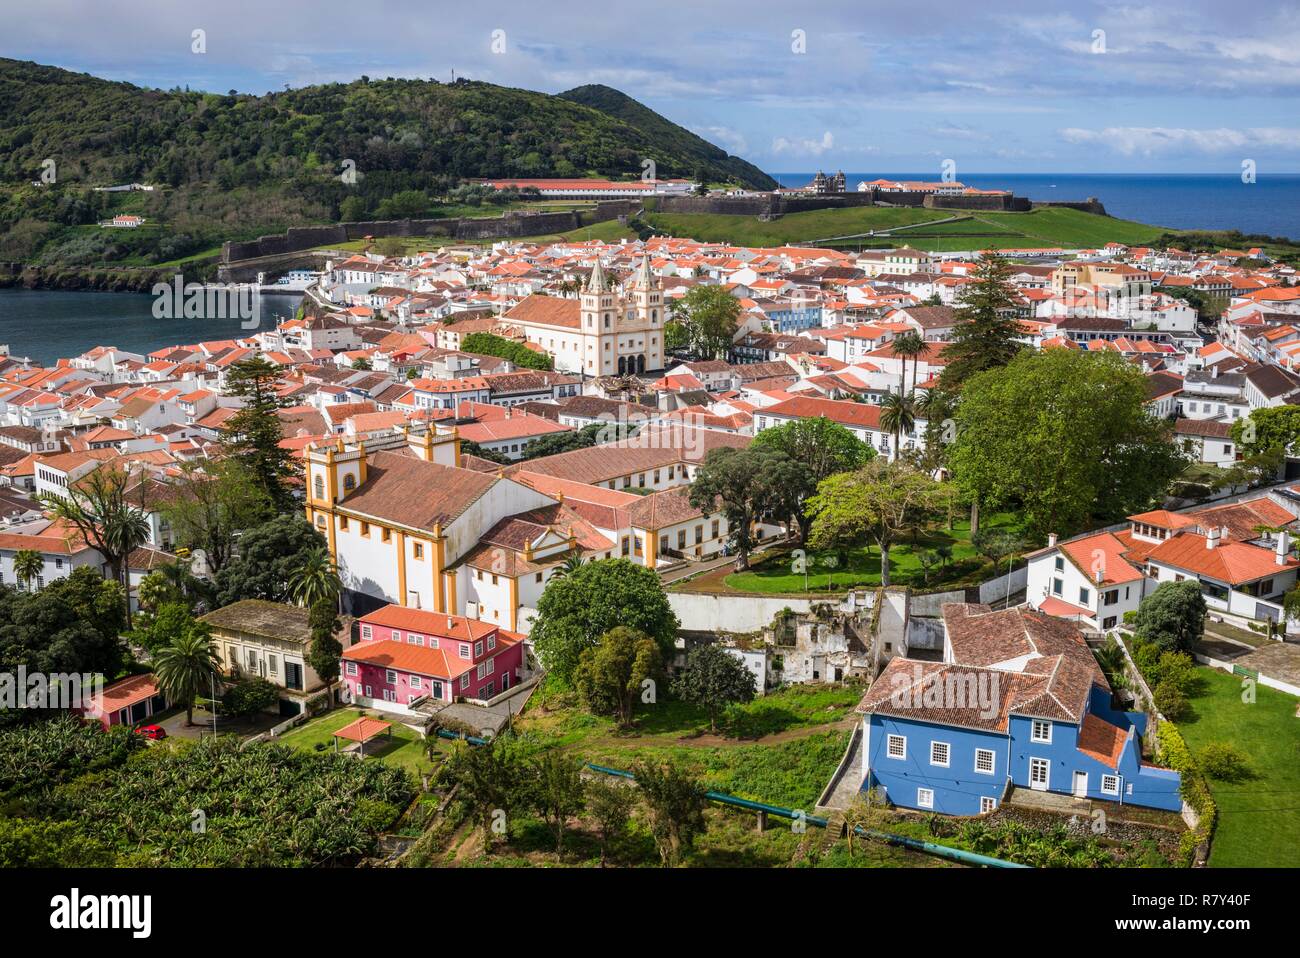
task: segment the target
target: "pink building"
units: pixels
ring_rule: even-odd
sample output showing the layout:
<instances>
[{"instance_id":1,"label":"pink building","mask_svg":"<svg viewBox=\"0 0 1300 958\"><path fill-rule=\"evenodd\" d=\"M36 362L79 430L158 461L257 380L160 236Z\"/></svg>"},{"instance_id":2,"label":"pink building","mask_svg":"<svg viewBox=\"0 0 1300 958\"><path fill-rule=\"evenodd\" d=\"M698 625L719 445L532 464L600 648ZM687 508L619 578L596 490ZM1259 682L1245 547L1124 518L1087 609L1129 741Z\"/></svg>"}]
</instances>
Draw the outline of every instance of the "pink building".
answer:
<instances>
[{"instance_id":1,"label":"pink building","mask_svg":"<svg viewBox=\"0 0 1300 958\"><path fill-rule=\"evenodd\" d=\"M97 718L106 729L118 724L134 725L166 709L166 700L158 688L152 673L144 673L123 679L103 689L102 695L92 700L88 707L75 709L79 713L91 717Z\"/></svg>"},{"instance_id":2,"label":"pink building","mask_svg":"<svg viewBox=\"0 0 1300 958\"><path fill-rule=\"evenodd\" d=\"M524 664L524 636L475 619L390 604L359 619L360 641L342 653L342 678L357 705L400 712L426 698L450 702L460 699L489 699L519 682Z\"/></svg>"}]
</instances>

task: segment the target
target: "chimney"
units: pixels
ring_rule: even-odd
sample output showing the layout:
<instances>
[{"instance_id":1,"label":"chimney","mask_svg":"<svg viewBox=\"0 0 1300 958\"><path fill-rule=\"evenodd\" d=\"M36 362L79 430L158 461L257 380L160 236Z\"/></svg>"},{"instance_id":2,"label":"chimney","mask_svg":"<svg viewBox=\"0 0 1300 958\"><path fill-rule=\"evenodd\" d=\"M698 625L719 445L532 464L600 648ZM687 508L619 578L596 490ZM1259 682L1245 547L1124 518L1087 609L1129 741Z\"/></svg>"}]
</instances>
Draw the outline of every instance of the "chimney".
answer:
<instances>
[{"instance_id":1,"label":"chimney","mask_svg":"<svg viewBox=\"0 0 1300 958\"><path fill-rule=\"evenodd\" d=\"M452 616L447 616L447 626L448 630L452 629L454 624Z\"/></svg>"},{"instance_id":2,"label":"chimney","mask_svg":"<svg viewBox=\"0 0 1300 958\"><path fill-rule=\"evenodd\" d=\"M1220 537L1220 529L1217 527L1213 527L1206 533L1206 549L1214 549L1219 545Z\"/></svg>"},{"instance_id":3,"label":"chimney","mask_svg":"<svg viewBox=\"0 0 1300 958\"><path fill-rule=\"evenodd\" d=\"M1290 548L1290 539L1288 533L1284 530L1280 530L1277 536L1275 561L1277 565L1285 565L1288 559Z\"/></svg>"},{"instance_id":4,"label":"chimney","mask_svg":"<svg viewBox=\"0 0 1300 958\"><path fill-rule=\"evenodd\" d=\"M1211 367L1211 379L1217 379L1219 372L1219 368L1217 364L1216 364Z\"/></svg>"},{"instance_id":5,"label":"chimney","mask_svg":"<svg viewBox=\"0 0 1300 958\"><path fill-rule=\"evenodd\" d=\"M1058 537L1056 533L1049 533L1047 544L1049 548L1057 546Z\"/></svg>"}]
</instances>

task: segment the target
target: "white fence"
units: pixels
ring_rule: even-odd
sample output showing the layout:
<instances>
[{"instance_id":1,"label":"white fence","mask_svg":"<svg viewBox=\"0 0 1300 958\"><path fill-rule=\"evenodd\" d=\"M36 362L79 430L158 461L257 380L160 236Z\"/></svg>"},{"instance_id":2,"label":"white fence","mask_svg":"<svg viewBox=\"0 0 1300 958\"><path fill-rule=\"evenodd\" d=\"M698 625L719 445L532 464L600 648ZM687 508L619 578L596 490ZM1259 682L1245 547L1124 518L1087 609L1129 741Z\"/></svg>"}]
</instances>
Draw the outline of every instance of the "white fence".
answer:
<instances>
[{"instance_id":1,"label":"white fence","mask_svg":"<svg viewBox=\"0 0 1300 958\"><path fill-rule=\"evenodd\" d=\"M1237 670L1231 662L1221 660L1199 653L1194 653L1194 658L1199 662L1220 670L1245 677L1253 677L1261 685L1295 696L1300 697L1300 687L1249 670L1252 674L1248 676Z\"/></svg>"},{"instance_id":2,"label":"white fence","mask_svg":"<svg viewBox=\"0 0 1300 958\"><path fill-rule=\"evenodd\" d=\"M1013 595L1027 588L1028 565L1015 569L1008 574L981 583L979 587L979 595L981 603L992 603L1004 599L1009 595Z\"/></svg>"}]
</instances>

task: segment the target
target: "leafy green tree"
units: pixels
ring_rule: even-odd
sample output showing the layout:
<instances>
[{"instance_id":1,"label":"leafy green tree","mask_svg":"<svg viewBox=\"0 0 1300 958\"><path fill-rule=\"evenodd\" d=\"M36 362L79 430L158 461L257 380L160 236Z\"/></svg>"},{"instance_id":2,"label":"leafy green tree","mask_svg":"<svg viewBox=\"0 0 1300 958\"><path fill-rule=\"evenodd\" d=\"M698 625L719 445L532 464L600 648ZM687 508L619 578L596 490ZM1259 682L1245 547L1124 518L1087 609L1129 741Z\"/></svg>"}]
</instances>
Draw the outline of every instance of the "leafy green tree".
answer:
<instances>
[{"instance_id":1,"label":"leafy green tree","mask_svg":"<svg viewBox=\"0 0 1300 958\"><path fill-rule=\"evenodd\" d=\"M63 593L55 589L50 587L35 594L0 586L0 673L15 674L21 666L30 672L102 674L111 679L122 673L126 650L115 632L106 635L101 624L81 610ZM0 711L0 722L21 718L18 709L6 712ZM106 584L117 589L117 596L121 596L120 588L111 582Z\"/></svg>"},{"instance_id":2,"label":"leafy green tree","mask_svg":"<svg viewBox=\"0 0 1300 958\"><path fill-rule=\"evenodd\" d=\"M562 855L564 834L570 818L580 813L584 809L585 788L581 773L584 766L582 761L560 752L552 751L545 753L532 763L531 805L555 833L557 855Z\"/></svg>"},{"instance_id":3,"label":"leafy green tree","mask_svg":"<svg viewBox=\"0 0 1300 958\"><path fill-rule=\"evenodd\" d=\"M756 693L756 678L739 658L729 653L720 645L709 644L696 647L687 656L685 669L677 673L670 689L676 697L703 708L708 716L711 731L716 732L716 717L730 705L752 701Z\"/></svg>"},{"instance_id":4,"label":"leafy green tree","mask_svg":"<svg viewBox=\"0 0 1300 958\"><path fill-rule=\"evenodd\" d=\"M320 546L304 555L300 564L292 570L288 585L288 595L301 606L310 607L321 601L336 603L343 587L334 561L326 546Z\"/></svg>"},{"instance_id":5,"label":"leafy green tree","mask_svg":"<svg viewBox=\"0 0 1300 958\"><path fill-rule=\"evenodd\" d=\"M676 867L705 828L706 790L697 782L671 763L640 762L635 765L633 773L648 811L651 831L663 863L666 867Z\"/></svg>"},{"instance_id":6,"label":"leafy green tree","mask_svg":"<svg viewBox=\"0 0 1300 958\"><path fill-rule=\"evenodd\" d=\"M258 676L236 683L228 689L222 697L222 704L225 711L232 715L244 718L250 718L275 707L279 699L279 688L265 678Z\"/></svg>"},{"instance_id":7,"label":"leafy green tree","mask_svg":"<svg viewBox=\"0 0 1300 958\"><path fill-rule=\"evenodd\" d=\"M643 683L657 675L662 667L663 656L660 648L652 638L643 632L624 626L619 626L602 635L594 647L582 650L573 679L574 685L585 708L597 714L613 714L624 727L631 723L637 697L642 691Z\"/></svg>"},{"instance_id":8,"label":"leafy green tree","mask_svg":"<svg viewBox=\"0 0 1300 958\"><path fill-rule=\"evenodd\" d=\"M802 481L795 491L799 505L794 517L800 528L801 537L807 539L808 521L802 504L816 492L817 484L836 473L854 470L876 455L874 448L861 440L849 429L823 416L795 420L758 432L749 448L769 449L782 454L804 468L798 476Z\"/></svg>"},{"instance_id":9,"label":"leafy green tree","mask_svg":"<svg viewBox=\"0 0 1300 958\"><path fill-rule=\"evenodd\" d=\"M616 841L624 835L635 803L635 789L618 780L599 777L586 784L586 809L588 818L595 824L600 846L601 868L606 867L610 853Z\"/></svg>"},{"instance_id":10,"label":"leafy green tree","mask_svg":"<svg viewBox=\"0 0 1300 958\"><path fill-rule=\"evenodd\" d=\"M172 702L186 707L186 725L193 726L193 708L198 697L207 691L218 670L217 658L206 623L196 623L194 627L175 637L172 644L159 649L154 656L154 673L159 690Z\"/></svg>"},{"instance_id":11,"label":"leafy green tree","mask_svg":"<svg viewBox=\"0 0 1300 958\"><path fill-rule=\"evenodd\" d=\"M1237 420L1232 424L1231 435L1238 448L1248 456L1278 450L1288 454L1300 448L1296 441L1300 439L1300 405L1282 405L1275 407L1266 407L1253 410L1247 418Z\"/></svg>"},{"instance_id":12,"label":"leafy green tree","mask_svg":"<svg viewBox=\"0 0 1300 958\"><path fill-rule=\"evenodd\" d=\"M107 643L117 645L119 637L126 623L125 611L126 605L125 593L120 583L103 578L93 567L82 566L73 570L68 576L53 580L44 591L45 596L65 600L80 617L90 623L99 633Z\"/></svg>"},{"instance_id":13,"label":"leafy green tree","mask_svg":"<svg viewBox=\"0 0 1300 958\"><path fill-rule=\"evenodd\" d=\"M688 331L683 323L679 321L673 320L665 323L664 328L664 346L666 351L673 351L685 349L689 346L690 339Z\"/></svg>"},{"instance_id":14,"label":"leafy green tree","mask_svg":"<svg viewBox=\"0 0 1300 958\"><path fill-rule=\"evenodd\" d=\"M229 560L217 576L217 606L224 606L243 599L254 598L283 601L287 598L296 571L315 553L326 546L324 538L299 514L280 515L249 530L239 539L239 553Z\"/></svg>"},{"instance_id":15,"label":"leafy green tree","mask_svg":"<svg viewBox=\"0 0 1300 958\"><path fill-rule=\"evenodd\" d=\"M531 349L523 343L489 333L478 332L465 335L461 341L461 350L467 353L492 356L508 360L521 369L530 369L548 371L553 368L553 361L548 354Z\"/></svg>"},{"instance_id":16,"label":"leafy green tree","mask_svg":"<svg viewBox=\"0 0 1300 958\"><path fill-rule=\"evenodd\" d=\"M360 196L352 195L344 198L340 203L339 222L356 222L366 218L366 203Z\"/></svg>"},{"instance_id":17,"label":"leafy green tree","mask_svg":"<svg viewBox=\"0 0 1300 958\"><path fill-rule=\"evenodd\" d=\"M665 656L671 654L679 623L667 600L660 577L653 571L623 558L587 562L580 568L562 577L549 580L540 600L530 636L545 668L564 682L572 682L582 651L595 647L602 636L620 625L637 630L651 637Z\"/></svg>"},{"instance_id":18,"label":"leafy green tree","mask_svg":"<svg viewBox=\"0 0 1300 958\"><path fill-rule=\"evenodd\" d=\"M945 365L940 379L945 389L955 390L976 373L1008 364L1025 346L1020 340L1024 333L1015 315L1016 295L1010 281L1011 266L1002 258L994 254L981 255L972 276L974 281L966 287L955 311L955 324L952 341L944 347L943 354Z\"/></svg>"},{"instance_id":19,"label":"leafy green tree","mask_svg":"<svg viewBox=\"0 0 1300 958\"><path fill-rule=\"evenodd\" d=\"M13 570L16 578L23 584L24 588L30 590L33 582L42 574L44 567L44 557L39 551L32 549L19 549L13 556Z\"/></svg>"},{"instance_id":20,"label":"leafy green tree","mask_svg":"<svg viewBox=\"0 0 1300 958\"><path fill-rule=\"evenodd\" d=\"M197 630L210 634L205 625L197 621L190 606L183 602L170 602L161 605L154 614L138 618L135 629L131 633L132 641L153 654L175 643L176 639Z\"/></svg>"},{"instance_id":21,"label":"leafy green tree","mask_svg":"<svg viewBox=\"0 0 1300 958\"><path fill-rule=\"evenodd\" d=\"M162 505L162 513L169 521L180 547L202 551L213 574L218 573L232 555L239 533L274 517L275 506L262 485L241 459L221 458L199 464L183 464L178 478L170 485L172 493Z\"/></svg>"},{"instance_id":22,"label":"leafy green tree","mask_svg":"<svg viewBox=\"0 0 1300 958\"><path fill-rule=\"evenodd\" d=\"M711 450L698 468L689 493L689 504L707 514L721 510L726 519L729 531L737 552L735 567L738 571L749 568L749 556L754 544L754 523L775 516L782 519L796 515L802 506L798 493L807 486L806 470L775 449L752 445L743 449L725 447Z\"/></svg>"},{"instance_id":23,"label":"leafy green tree","mask_svg":"<svg viewBox=\"0 0 1300 958\"><path fill-rule=\"evenodd\" d=\"M831 549L874 542L881 552L881 580L884 587L890 584L890 550L899 537L911 527L937 512L950 494L945 485L903 462L889 463L882 459L873 459L854 472L835 475L822 482L807 507L812 521L810 544L817 549Z\"/></svg>"},{"instance_id":24,"label":"leafy green tree","mask_svg":"<svg viewBox=\"0 0 1300 958\"><path fill-rule=\"evenodd\" d=\"M263 357L258 356L233 364L227 374L226 393L242 400L242 406L222 426L221 441L227 455L241 462L252 482L278 511L285 512L293 508L294 500L286 482L297 472L292 453L280 445L284 437L277 411L288 404L278 393L279 369Z\"/></svg>"},{"instance_id":25,"label":"leafy green tree","mask_svg":"<svg viewBox=\"0 0 1300 958\"><path fill-rule=\"evenodd\" d=\"M1140 603L1134 625L1135 631L1147 641L1166 651L1189 652L1202 635L1207 607L1198 582L1194 578L1180 582L1163 582Z\"/></svg>"},{"instance_id":26,"label":"leafy green tree","mask_svg":"<svg viewBox=\"0 0 1300 958\"><path fill-rule=\"evenodd\" d=\"M340 628L335 601L327 598L321 598L309 607L309 626L311 639L307 657L308 663L325 684L327 701L333 702L331 690L340 673L340 657L343 651L343 646L336 636Z\"/></svg>"},{"instance_id":27,"label":"leafy green tree","mask_svg":"<svg viewBox=\"0 0 1300 958\"><path fill-rule=\"evenodd\" d=\"M475 747L463 742L456 743L446 765L446 774L459 799L465 802L469 813L482 830L485 847L490 847L505 824L509 813L527 802L531 798L526 769L517 753L498 737L485 745Z\"/></svg>"},{"instance_id":28,"label":"leafy green tree","mask_svg":"<svg viewBox=\"0 0 1300 958\"><path fill-rule=\"evenodd\" d=\"M725 287L717 285L698 285L693 287L675 304L674 315L685 327L691 350L702 359L725 358L731 349L737 329L741 310L739 301L729 293Z\"/></svg>"},{"instance_id":29,"label":"leafy green tree","mask_svg":"<svg viewBox=\"0 0 1300 958\"><path fill-rule=\"evenodd\" d=\"M1095 522L1112 522L1152 506L1189 462L1185 454L1172 440L1172 424L1155 417L1146 405L1146 380L1141 370L1114 354L1057 349L1023 352L1008 365L976 375L965 383L956 415L956 436L949 450L949 465L965 498L983 507L1016 508L1024 513L1026 531L1038 538L1054 532L1066 535Z\"/></svg>"}]
</instances>

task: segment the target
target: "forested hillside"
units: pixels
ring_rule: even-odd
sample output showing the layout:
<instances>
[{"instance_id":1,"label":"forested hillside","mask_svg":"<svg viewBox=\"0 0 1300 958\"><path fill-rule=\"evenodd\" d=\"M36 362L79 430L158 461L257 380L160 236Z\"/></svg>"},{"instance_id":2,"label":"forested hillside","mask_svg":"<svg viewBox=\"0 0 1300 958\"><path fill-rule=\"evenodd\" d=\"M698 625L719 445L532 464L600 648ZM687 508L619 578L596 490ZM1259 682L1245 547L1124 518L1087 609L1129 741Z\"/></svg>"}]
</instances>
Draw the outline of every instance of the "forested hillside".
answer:
<instances>
[{"instance_id":1,"label":"forested hillside","mask_svg":"<svg viewBox=\"0 0 1300 958\"><path fill-rule=\"evenodd\" d=\"M600 176L629 179L640 175L644 158L654 159L658 175L771 186L771 180L758 170L608 88L589 105L564 97L470 81L369 79L257 95L148 89L26 62L0 58L0 259L67 263L121 261L159 262L192 254L225 240L297 224L376 216L437 215L448 206L483 203L483 197L456 185L474 177ZM153 224L137 231L99 230L93 224L114 212L139 213ZM94 193L93 187L132 182L156 184L165 189L131 194ZM51 160L54 183L39 183ZM357 175L351 184L340 175L354 167Z\"/></svg>"}]
</instances>

